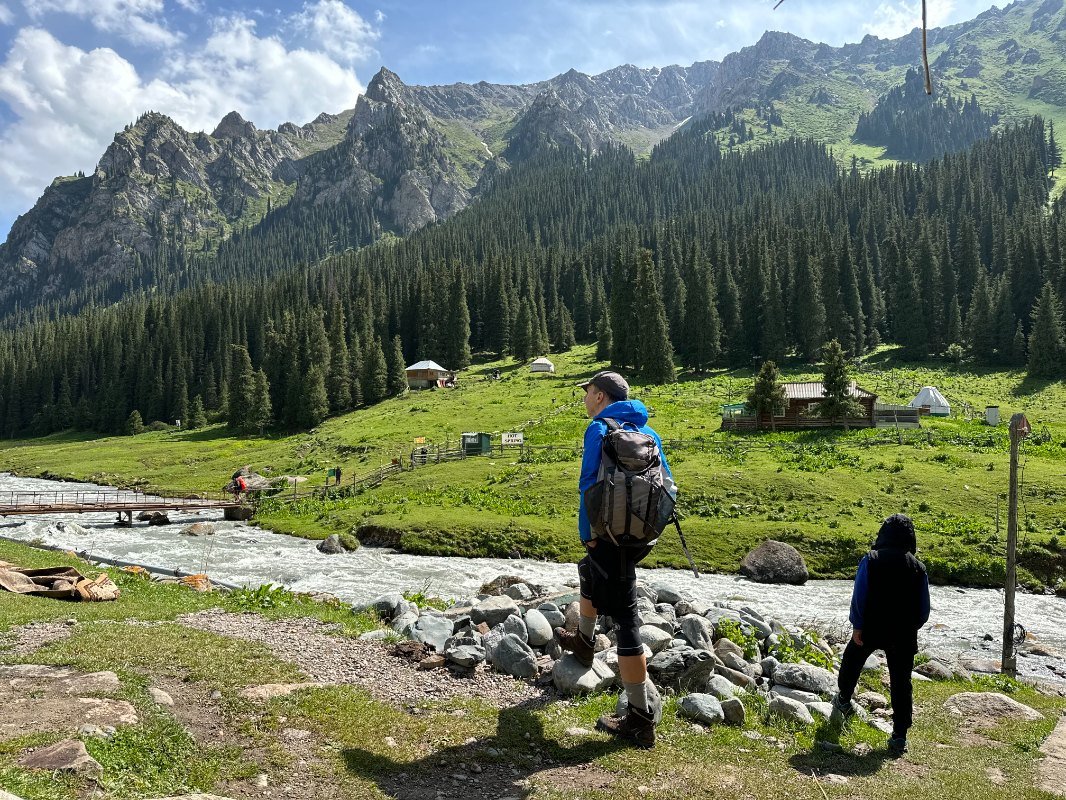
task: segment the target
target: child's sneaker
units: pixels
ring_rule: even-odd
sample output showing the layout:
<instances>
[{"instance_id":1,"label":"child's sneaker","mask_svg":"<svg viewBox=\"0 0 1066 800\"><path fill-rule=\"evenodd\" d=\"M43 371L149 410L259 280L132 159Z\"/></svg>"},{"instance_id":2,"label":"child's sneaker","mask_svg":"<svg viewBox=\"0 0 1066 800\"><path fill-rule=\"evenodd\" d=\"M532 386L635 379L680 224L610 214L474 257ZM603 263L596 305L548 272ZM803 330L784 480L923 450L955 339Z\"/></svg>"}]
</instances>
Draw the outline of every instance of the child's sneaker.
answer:
<instances>
[{"instance_id":1,"label":"child's sneaker","mask_svg":"<svg viewBox=\"0 0 1066 800\"><path fill-rule=\"evenodd\" d=\"M896 756L901 756L908 751L906 736L904 735L892 735L888 741L888 749L891 755Z\"/></svg>"},{"instance_id":2,"label":"child's sneaker","mask_svg":"<svg viewBox=\"0 0 1066 800\"><path fill-rule=\"evenodd\" d=\"M855 713L851 700L845 701L837 693L832 700L832 711L831 720L838 722L844 722L851 718Z\"/></svg>"}]
</instances>

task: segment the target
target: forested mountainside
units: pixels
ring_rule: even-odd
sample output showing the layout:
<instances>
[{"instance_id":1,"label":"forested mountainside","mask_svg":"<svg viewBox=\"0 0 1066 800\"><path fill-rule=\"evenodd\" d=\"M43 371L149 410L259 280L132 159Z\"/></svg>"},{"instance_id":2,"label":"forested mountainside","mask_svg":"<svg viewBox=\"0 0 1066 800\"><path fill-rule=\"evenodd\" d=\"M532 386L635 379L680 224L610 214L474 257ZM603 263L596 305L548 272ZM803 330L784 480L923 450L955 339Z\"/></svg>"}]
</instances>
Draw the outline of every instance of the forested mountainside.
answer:
<instances>
[{"instance_id":1,"label":"forested mountainside","mask_svg":"<svg viewBox=\"0 0 1066 800\"><path fill-rule=\"evenodd\" d=\"M0 334L0 423L6 436L47 432L71 426L116 432L134 410L146 420L202 420L205 408L239 427L316 425L325 415L376 401L400 388L403 361L431 358L454 370L469 365L472 351L508 352L520 360L598 336L600 347L619 367L653 382L674 380L673 360L694 371L794 353L809 359L833 336L854 355L884 341L899 342L914 359L959 345L981 362L1021 365L1028 360L1032 374L1063 375L1061 299L1066 293L1066 208L1060 199L1048 214L1049 174L1060 151L1040 118L1010 127L968 150L922 165L903 164L864 175L854 168L842 171L825 145L796 139L725 157L708 145L716 119L690 125L640 161L627 149L608 145L592 156L568 148L550 149L498 176L487 195L450 220L405 238L350 252L267 279L204 285L171 294L140 295L108 308L36 322Z\"/></svg>"},{"instance_id":2,"label":"forested mountainside","mask_svg":"<svg viewBox=\"0 0 1066 800\"><path fill-rule=\"evenodd\" d=\"M932 104L905 87L908 73L921 60L917 33L890 41L868 36L861 43L834 48L772 31L755 44L716 62L646 69L625 65L592 77L573 70L544 82L516 87L481 83L430 87L408 86L386 68L376 75L354 109L298 127L287 123L275 131L259 131L234 111L211 134L186 132L162 114L149 113L117 135L91 175L58 178L31 211L19 218L0 250L0 315L12 327L36 315L75 311L88 304L105 305L142 289L171 292L208 281L257 278L387 237L402 236L448 219L485 194L507 171L548 150L573 148L587 156L620 142L642 155L688 120L714 121L704 145L726 152L799 137L829 145L840 163L861 166L893 159L924 161L969 145L998 123L1021 122L1037 112L1052 124L1066 120L1066 11L1063 0L1022 0L1003 9L991 9L970 22L929 32L936 96Z\"/></svg>"}]
</instances>

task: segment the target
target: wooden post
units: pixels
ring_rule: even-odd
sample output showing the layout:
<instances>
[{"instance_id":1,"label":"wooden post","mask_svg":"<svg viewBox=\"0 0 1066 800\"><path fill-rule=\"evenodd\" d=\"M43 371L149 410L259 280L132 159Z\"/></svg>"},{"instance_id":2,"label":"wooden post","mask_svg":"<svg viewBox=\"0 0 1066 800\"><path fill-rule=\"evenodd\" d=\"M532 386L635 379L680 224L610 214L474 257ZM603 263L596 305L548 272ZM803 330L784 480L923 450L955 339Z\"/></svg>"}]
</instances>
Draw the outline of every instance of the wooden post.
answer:
<instances>
[{"instance_id":1,"label":"wooden post","mask_svg":"<svg viewBox=\"0 0 1066 800\"><path fill-rule=\"evenodd\" d=\"M1029 434L1031 428L1024 415L1019 413L1012 416L1009 427L1010 437L1010 454L1006 576L1001 667L1001 672L1013 678L1017 673L1016 656L1014 644L1016 578L1016 554L1018 523L1018 457L1020 440Z\"/></svg>"}]
</instances>

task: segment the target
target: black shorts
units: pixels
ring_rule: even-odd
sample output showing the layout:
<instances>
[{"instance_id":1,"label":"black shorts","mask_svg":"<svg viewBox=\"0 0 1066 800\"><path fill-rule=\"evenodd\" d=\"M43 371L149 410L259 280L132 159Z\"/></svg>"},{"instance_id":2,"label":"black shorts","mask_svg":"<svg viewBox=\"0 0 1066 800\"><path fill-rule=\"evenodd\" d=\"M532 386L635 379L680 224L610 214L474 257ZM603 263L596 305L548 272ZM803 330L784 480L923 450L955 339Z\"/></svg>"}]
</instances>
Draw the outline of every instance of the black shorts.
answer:
<instances>
[{"instance_id":1,"label":"black shorts","mask_svg":"<svg viewBox=\"0 0 1066 800\"><path fill-rule=\"evenodd\" d=\"M639 636L639 619L636 606L637 600L635 566L652 550L651 546L639 548L621 548L601 538L594 547L587 550L587 555L578 564L581 596L590 601L599 614L611 617L618 627L618 652L620 656L640 655L644 651Z\"/></svg>"}]
</instances>

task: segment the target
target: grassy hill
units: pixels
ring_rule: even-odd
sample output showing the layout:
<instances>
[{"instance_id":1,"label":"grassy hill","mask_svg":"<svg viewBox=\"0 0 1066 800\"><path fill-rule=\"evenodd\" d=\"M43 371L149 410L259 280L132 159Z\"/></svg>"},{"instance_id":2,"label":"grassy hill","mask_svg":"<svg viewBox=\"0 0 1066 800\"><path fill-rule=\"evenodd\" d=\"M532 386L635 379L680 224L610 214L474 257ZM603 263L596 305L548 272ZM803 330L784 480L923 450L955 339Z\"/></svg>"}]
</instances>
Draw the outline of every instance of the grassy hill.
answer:
<instances>
[{"instance_id":1,"label":"grassy hill","mask_svg":"<svg viewBox=\"0 0 1066 800\"><path fill-rule=\"evenodd\" d=\"M576 534L576 485L580 463L578 444L587 421L575 383L602 366L587 345L555 357L556 375L534 375L510 361L482 363L462 375L458 389L411 393L327 422L309 433L261 438L234 438L223 428L98 439L70 434L0 445L0 463L17 473L169 488L219 490L235 468L247 463L267 474L308 475L307 487L325 483L325 469L340 464L348 481L396 458L407 467L416 436L430 444L454 447L462 431L523 431L528 448L411 469L366 492L343 487L326 498L265 504L257 518L267 528L312 538L347 532L395 544L414 553L531 557L570 560L581 556ZM926 420L922 431L720 432L720 404L743 399L752 378L747 371L719 372L671 386L634 386L634 395L648 404L682 490L684 526L698 563L705 568L733 572L745 552L766 537L791 542L805 555L814 575L848 576L885 515L901 510L915 516L923 554L936 580L993 586L1002 579L1008 470L1006 429L967 419ZM1066 572L1066 386L1024 380L1022 374L910 365L895 362L893 349L882 349L865 360L856 380L888 402L907 402L925 384L937 385L958 410L999 404L1004 421L1015 411L1026 411L1037 436L1024 444L1021 562L1023 580L1032 585L1057 585ZM674 534L669 531L649 562L681 567L685 562ZM819 379L818 373L803 365L784 369L788 380ZM500 382L485 377L496 366L504 373ZM999 496L1000 531L995 530Z\"/></svg>"}]
</instances>

